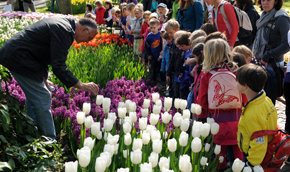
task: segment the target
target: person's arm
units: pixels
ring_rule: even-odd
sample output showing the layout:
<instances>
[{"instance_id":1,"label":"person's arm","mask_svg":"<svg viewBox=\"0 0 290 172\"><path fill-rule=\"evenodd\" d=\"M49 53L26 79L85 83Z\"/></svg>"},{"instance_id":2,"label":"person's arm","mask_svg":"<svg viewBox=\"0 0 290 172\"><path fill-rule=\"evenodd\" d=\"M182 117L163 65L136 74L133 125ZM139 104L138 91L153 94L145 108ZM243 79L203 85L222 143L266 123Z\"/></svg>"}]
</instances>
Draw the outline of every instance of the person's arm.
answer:
<instances>
[{"instance_id":1,"label":"person's arm","mask_svg":"<svg viewBox=\"0 0 290 172\"><path fill-rule=\"evenodd\" d=\"M196 22L194 30L198 30L200 28L204 21L204 13L203 8L201 4L201 3L196 1L194 5L195 11L195 22Z\"/></svg>"},{"instance_id":2,"label":"person's arm","mask_svg":"<svg viewBox=\"0 0 290 172\"><path fill-rule=\"evenodd\" d=\"M112 18L111 8L108 12L108 18L106 18L106 20L108 23L111 19L112 21L113 16Z\"/></svg>"},{"instance_id":3,"label":"person's arm","mask_svg":"<svg viewBox=\"0 0 290 172\"><path fill-rule=\"evenodd\" d=\"M153 57L151 50L151 44L150 37L151 37L149 34L145 40L145 49L147 56L149 56Z\"/></svg>"},{"instance_id":4,"label":"person's arm","mask_svg":"<svg viewBox=\"0 0 290 172\"><path fill-rule=\"evenodd\" d=\"M211 78L207 76L210 74L206 73L202 73L200 74L201 76L199 90L199 92L197 98L197 104L199 104L204 110L208 110L208 88L209 78Z\"/></svg>"},{"instance_id":5,"label":"person's arm","mask_svg":"<svg viewBox=\"0 0 290 172\"><path fill-rule=\"evenodd\" d=\"M89 92L96 96L98 94L99 90L98 84L97 86L96 84L92 82L88 83L83 83L79 81L74 85L74 87L82 90L85 91Z\"/></svg>"},{"instance_id":6,"label":"person's arm","mask_svg":"<svg viewBox=\"0 0 290 172\"><path fill-rule=\"evenodd\" d=\"M224 6L224 10L229 22L229 23L231 27L231 31L229 39L228 37L229 41L229 45L232 47L234 46L238 35L239 30L239 26L234 9L234 7L229 3L225 3Z\"/></svg>"}]
</instances>

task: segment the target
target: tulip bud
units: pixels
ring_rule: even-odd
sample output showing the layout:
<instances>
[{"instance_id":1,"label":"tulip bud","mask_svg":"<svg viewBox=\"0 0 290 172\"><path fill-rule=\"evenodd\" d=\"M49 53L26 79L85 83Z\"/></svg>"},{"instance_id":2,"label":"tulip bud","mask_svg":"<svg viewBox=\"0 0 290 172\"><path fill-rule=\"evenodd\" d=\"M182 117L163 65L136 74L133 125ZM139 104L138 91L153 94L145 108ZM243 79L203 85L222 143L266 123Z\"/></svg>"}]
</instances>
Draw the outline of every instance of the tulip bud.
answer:
<instances>
[{"instance_id":1,"label":"tulip bud","mask_svg":"<svg viewBox=\"0 0 290 172\"><path fill-rule=\"evenodd\" d=\"M182 131L179 138L179 142L180 146L185 147L187 145L188 141L188 134L186 132Z\"/></svg>"},{"instance_id":2,"label":"tulip bud","mask_svg":"<svg viewBox=\"0 0 290 172\"><path fill-rule=\"evenodd\" d=\"M204 125L203 123L200 131L200 135L204 137L207 137L209 135L210 129L210 124L206 123L204 123Z\"/></svg>"},{"instance_id":3,"label":"tulip bud","mask_svg":"<svg viewBox=\"0 0 290 172\"><path fill-rule=\"evenodd\" d=\"M143 117L147 117L149 113L148 109L141 109L142 118Z\"/></svg>"},{"instance_id":4,"label":"tulip bud","mask_svg":"<svg viewBox=\"0 0 290 172\"><path fill-rule=\"evenodd\" d=\"M117 155L118 153L119 148L119 144L115 144L114 147L114 155Z\"/></svg>"},{"instance_id":5,"label":"tulip bud","mask_svg":"<svg viewBox=\"0 0 290 172\"><path fill-rule=\"evenodd\" d=\"M78 124L82 125L84 123L85 119L85 113L83 112L77 112L77 120Z\"/></svg>"},{"instance_id":6,"label":"tulip bud","mask_svg":"<svg viewBox=\"0 0 290 172\"><path fill-rule=\"evenodd\" d=\"M239 159L237 157L234 161L233 166L232 164L232 168L233 172L241 172L243 168L245 165L246 164Z\"/></svg>"},{"instance_id":7,"label":"tulip bud","mask_svg":"<svg viewBox=\"0 0 290 172\"><path fill-rule=\"evenodd\" d=\"M98 106L102 105L104 97L103 95L97 95L96 99L96 103Z\"/></svg>"},{"instance_id":8,"label":"tulip bud","mask_svg":"<svg viewBox=\"0 0 290 172\"><path fill-rule=\"evenodd\" d=\"M71 162L65 162L65 172L77 172L78 168L78 161L72 162L74 161L69 161Z\"/></svg>"},{"instance_id":9,"label":"tulip bud","mask_svg":"<svg viewBox=\"0 0 290 172\"><path fill-rule=\"evenodd\" d=\"M129 172L129 168L120 168L116 170L118 171L116 172Z\"/></svg>"},{"instance_id":10,"label":"tulip bud","mask_svg":"<svg viewBox=\"0 0 290 172\"><path fill-rule=\"evenodd\" d=\"M172 117L168 112L164 112L161 116L162 116L162 121L164 124L168 124L172 118Z\"/></svg>"},{"instance_id":11,"label":"tulip bud","mask_svg":"<svg viewBox=\"0 0 290 172\"><path fill-rule=\"evenodd\" d=\"M185 100L181 99L180 104L180 108L181 110L185 110L187 106L187 100Z\"/></svg>"},{"instance_id":12,"label":"tulip bud","mask_svg":"<svg viewBox=\"0 0 290 172\"><path fill-rule=\"evenodd\" d=\"M201 151L202 147L201 139L198 137L196 137L192 140L191 145L192 152L197 153L199 153Z\"/></svg>"},{"instance_id":13,"label":"tulip bud","mask_svg":"<svg viewBox=\"0 0 290 172\"><path fill-rule=\"evenodd\" d=\"M100 155L100 157L104 158L106 161L106 165L105 163L106 167L109 167L111 164L112 158L112 154L108 152L102 152Z\"/></svg>"},{"instance_id":14,"label":"tulip bud","mask_svg":"<svg viewBox=\"0 0 290 172\"><path fill-rule=\"evenodd\" d=\"M111 104L111 99L109 98L104 98L103 101L103 109L106 115L108 112L109 112Z\"/></svg>"},{"instance_id":15,"label":"tulip bud","mask_svg":"<svg viewBox=\"0 0 290 172\"><path fill-rule=\"evenodd\" d=\"M183 110L183 119L190 119L190 111L188 109L184 109L186 110Z\"/></svg>"},{"instance_id":16,"label":"tulip bud","mask_svg":"<svg viewBox=\"0 0 290 172\"><path fill-rule=\"evenodd\" d=\"M130 105L132 101L130 100L126 100L125 103L127 111L128 112L130 112Z\"/></svg>"},{"instance_id":17,"label":"tulip bud","mask_svg":"<svg viewBox=\"0 0 290 172\"><path fill-rule=\"evenodd\" d=\"M95 162L95 171L98 172L105 172L106 168L106 159L102 157L98 157Z\"/></svg>"},{"instance_id":18,"label":"tulip bud","mask_svg":"<svg viewBox=\"0 0 290 172\"><path fill-rule=\"evenodd\" d=\"M174 101L174 107L178 110L179 109L181 105L180 106L181 102L180 100L182 99L175 98Z\"/></svg>"},{"instance_id":19,"label":"tulip bud","mask_svg":"<svg viewBox=\"0 0 290 172\"><path fill-rule=\"evenodd\" d=\"M219 163L223 163L224 159L224 157L223 156L219 156Z\"/></svg>"},{"instance_id":20,"label":"tulip bud","mask_svg":"<svg viewBox=\"0 0 290 172\"><path fill-rule=\"evenodd\" d=\"M175 152L177 148L177 142L175 138L171 138L173 139L169 139L167 145L168 143L168 150L171 152Z\"/></svg>"},{"instance_id":21,"label":"tulip bud","mask_svg":"<svg viewBox=\"0 0 290 172\"><path fill-rule=\"evenodd\" d=\"M147 127L147 118L145 117L141 118L139 118L139 126L141 130L145 130Z\"/></svg>"},{"instance_id":22,"label":"tulip bud","mask_svg":"<svg viewBox=\"0 0 290 172\"><path fill-rule=\"evenodd\" d=\"M164 131L162 134L163 138L166 139L168 138L168 134L167 131Z\"/></svg>"},{"instance_id":23,"label":"tulip bud","mask_svg":"<svg viewBox=\"0 0 290 172\"><path fill-rule=\"evenodd\" d=\"M180 127L181 130L186 132L189 128L190 123L189 119L182 119Z\"/></svg>"},{"instance_id":24,"label":"tulip bud","mask_svg":"<svg viewBox=\"0 0 290 172\"><path fill-rule=\"evenodd\" d=\"M94 122L91 126L91 133L95 136L97 136L98 132L100 132L100 122Z\"/></svg>"},{"instance_id":25,"label":"tulip bud","mask_svg":"<svg viewBox=\"0 0 290 172\"><path fill-rule=\"evenodd\" d=\"M195 137L200 137L202 125L202 122L196 121L194 121L192 128L192 136Z\"/></svg>"},{"instance_id":26,"label":"tulip bud","mask_svg":"<svg viewBox=\"0 0 290 172\"><path fill-rule=\"evenodd\" d=\"M143 105L144 109L148 109L150 105L150 100L148 99L144 99Z\"/></svg>"},{"instance_id":27,"label":"tulip bud","mask_svg":"<svg viewBox=\"0 0 290 172\"><path fill-rule=\"evenodd\" d=\"M114 121L110 119L104 119L104 127L105 131L109 132L110 131L112 130L114 123Z\"/></svg>"},{"instance_id":28,"label":"tulip bud","mask_svg":"<svg viewBox=\"0 0 290 172\"><path fill-rule=\"evenodd\" d=\"M186 154L185 155L181 155L179 159L179 168L181 172L191 172L192 170L192 165L190 161L190 157Z\"/></svg>"},{"instance_id":29,"label":"tulip bud","mask_svg":"<svg viewBox=\"0 0 290 172\"><path fill-rule=\"evenodd\" d=\"M170 165L169 166L170 162L170 158L161 157L159 161L159 169L162 169L160 170L165 169L169 169Z\"/></svg>"},{"instance_id":30,"label":"tulip bud","mask_svg":"<svg viewBox=\"0 0 290 172\"><path fill-rule=\"evenodd\" d=\"M108 137L108 144L114 145L118 143L119 139L119 138L121 136L117 135L112 136L109 132Z\"/></svg>"},{"instance_id":31,"label":"tulip bud","mask_svg":"<svg viewBox=\"0 0 290 172\"><path fill-rule=\"evenodd\" d=\"M160 114L161 110L161 106L155 105L153 107L153 113L156 114Z\"/></svg>"},{"instance_id":32,"label":"tulip bud","mask_svg":"<svg viewBox=\"0 0 290 172\"><path fill-rule=\"evenodd\" d=\"M89 114L91 110L91 104L89 103L83 103L83 112L85 112L85 115Z\"/></svg>"},{"instance_id":33,"label":"tulip bud","mask_svg":"<svg viewBox=\"0 0 290 172\"><path fill-rule=\"evenodd\" d=\"M193 114L200 115L201 114L202 110L201 106L198 104L196 104L192 103L191 107L191 111Z\"/></svg>"},{"instance_id":34,"label":"tulip bud","mask_svg":"<svg viewBox=\"0 0 290 172\"><path fill-rule=\"evenodd\" d=\"M86 146L90 148L90 150L92 150L95 144L95 138L94 140L90 137L86 137L88 138L85 138L84 142L84 146Z\"/></svg>"},{"instance_id":35,"label":"tulip bud","mask_svg":"<svg viewBox=\"0 0 290 172\"><path fill-rule=\"evenodd\" d=\"M125 122L123 125L124 134L125 133L130 133L132 128L132 126L128 123L130 122Z\"/></svg>"},{"instance_id":36,"label":"tulip bud","mask_svg":"<svg viewBox=\"0 0 290 172\"><path fill-rule=\"evenodd\" d=\"M158 159L159 157L158 153L154 152L151 152L150 156L149 157L149 161L152 165L153 169L154 168L156 167L158 163Z\"/></svg>"},{"instance_id":37,"label":"tulip bud","mask_svg":"<svg viewBox=\"0 0 290 172\"><path fill-rule=\"evenodd\" d=\"M140 168L140 172L152 172L153 170L152 171L152 167L151 163L143 163L145 164L141 164Z\"/></svg>"},{"instance_id":38,"label":"tulip bud","mask_svg":"<svg viewBox=\"0 0 290 172\"><path fill-rule=\"evenodd\" d=\"M159 100L160 95L158 94L160 93L152 93L152 100L155 104L157 101L158 100Z\"/></svg>"},{"instance_id":39,"label":"tulip bud","mask_svg":"<svg viewBox=\"0 0 290 172\"><path fill-rule=\"evenodd\" d=\"M150 124L152 125L156 125L159 121L160 116L157 114L153 114L153 112L150 116Z\"/></svg>"},{"instance_id":40,"label":"tulip bud","mask_svg":"<svg viewBox=\"0 0 290 172\"><path fill-rule=\"evenodd\" d=\"M119 118L123 119L124 118L125 118L127 112L126 108L118 108L118 114Z\"/></svg>"},{"instance_id":41,"label":"tulip bud","mask_svg":"<svg viewBox=\"0 0 290 172\"><path fill-rule=\"evenodd\" d=\"M220 145L216 145L214 151L215 155L216 155L220 154L221 150L221 146Z\"/></svg>"},{"instance_id":42,"label":"tulip bud","mask_svg":"<svg viewBox=\"0 0 290 172\"><path fill-rule=\"evenodd\" d=\"M244 166L243 172L252 172L252 171L251 167L247 167L249 166L245 167Z\"/></svg>"},{"instance_id":43,"label":"tulip bud","mask_svg":"<svg viewBox=\"0 0 290 172\"><path fill-rule=\"evenodd\" d=\"M168 97L165 97L164 102L164 108L167 113L171 108L172 106L172 98Z\"/></svg>"},{"instance_id":44,"label":"tulip bud","mask_svg":"<svg viewBox=\"0 0 290 172\"><path fill-rule=\"evenodd\" d=\"M173 123L175 127L179 127L181 124L182 118L181 114L177 112L177 114L176 112L173 118Z\"/></svg>"},{"instance_id":45,"label":"tulip bud","mask_svg":"<svg viewBox=\"0 0 290 172\"><path fill-rule=\"evenodd\" d=\"M253 171L256 172L264 172L263 167L262 169L261 165L257 166L254 166Z\"/></svg>"},{"instance_id":46,"label":"tulip bud","mask_svg":"<svg viewBox=\"0 0 290 172\"><path fill-rule=\"evenodd\" d=\"M91 151L89 147L85 146L82 148L77 150L77 155L80 166L84 168L88 166L90 162L91 156Z\"/></svg>"},{"instance_id":47,"label":"tulip bud","mask_svg":"<svg viewBox=\"0 0 290 172\"><path fill-rule=\"evenodd\" d=\"M134 151L138 149L142 150L143 143L142 139L138 139L134 138L133 143L132 151L133 150Z\"/></svg>"},{"instance_id":48,"label":"tulip bud","mask_svg":"<svg viewBox=\"0 0 290 172\"><path fill-rule=\"evenodd\" d=\"M138 150L133 150L135 151L131 152L130 156L131 160L132 163L136 165L141 163L142 159L142 151L140 149L136 149Z\"/></svg>"},{"instance_id":49,"label":"tulip bud","mask_svg":"<svg viewBox=\"0 0 290 172\"><path fill-rule=\"evenodd\" d=\"M127 159L129 150L123 150L123 156L126 160Z\"/></svg>"},{"instance_id":50,"label":"tulip bud","mask_svg":"<svg viewBox=\"0 0 290 172\"><path fill-rule=\"evenodd\" d=\"M155 131L156 129L156 127L152 125L147 125L146 132L150 134L151 136L152 131Z\"/></svg>"},{"instance_id":51,"label":"tulip bud","mask_svg":"<svg viewBox=\"0 0 290 172\"><path fill-rule=\"evenodd\" d=\"M112 157L115 151L115 146L114 145L106 144L104 146L104 152L109 152L111 155Z\"/></svg>"},{"instance_id":52,"label":"tulip bud","mask_svg":"<svg viewBox=\"0 0 290 172\"><path fill-rule=\"evenodd\" d=\"M151 142L153 142L152 146L153 150L153 152L155 152L159 154L162 150L162 140L154 140Z\"/></svg>"},{"instance_id":53,"label":"tulip bud","mask_svg":"<svg viewBox=\"0 0 290 172\"><path fill-rule=\"evenodd\" d=\"M215 135L218 133L219 129L219 124L218 124L214 122L214 123L211 124L211 132L214 136Z\"/></svg>"},{"instance_id":54,"label":"tulip bud","mask_svg":"<svg viewBox=\"0 0 290 172\"><path fill-rule=\"evenodd\" d=\"M142 135L142 141L144 145L147 145L150 141L150 134L146 132L143 132Z\"/></svg>"},{"instance_id":55,"label":"tulip bud","mask_svg":"<svg viewBox=\"0 0 290 172\"><path fill-rule=\"evenodd\" d=\"M154 140L160 140L161 139L161 135L159 130L155 130L151 132L151 138L152 142Z\"/></svg>"},{"instance_id":56,"label":"tulip bud","mask_svg":"<svg viewBox=\"0 0 290 172\"><path fill-rule=\"evenodd\" d=\"M136 112L136 107L137 109L136 104L136 103L131 101L131 103L129 105L129 112Z\"/></svg>"},{"instance_id":57,"label":"tulip bud","mask_svg":"<svg viewBox=\"0 0 290 172\"><path fill-rule=\"evenodd\" d=\"M98 132L97 132L96 136L98 140L101 140L102 138L102 132L100 131Z\"/></svg>"},{"instance_id":58,"label":"tulip bud","mask_svg":"<svg viewBox=\"0 0 290 172\"><path fill-rule=\"evenodd\" d=\"M137 121L137 117L136 112L131 112L130 111L129 116L131 119L132 123L135 123Z\"/></svg>"},{"instance_id":59,"label":"tulip bud","mask_svg":"<svg viewBox=\"0 0 290 172\"><path fill-rule=\"evenodd\" d=\"M213 118L208 117L207 119L207 123L211 124L210 125L215 122Z\"/></svg>"},{"instance_id":60,"label":"tulip bud","mask_svg":"<svg viewBox=\"0 0 290 172\"><path fill-rule=\"evenodd\" d=\"M162 107L162 102L159 98L159 100L157 100L155 104L158 106Z\"/></svg>"},{"instance_id":61,"label":"tulip bud","mask_svg":"<svg viewBox=\"0 0 290 172\"><path fill-rule=\"evenodd\" d=\"M202 155L200 162L201 165L204 166L208 163L207 162L208 158L207 158L203 156Z\"/></svg>"},{"instance_id":62,"label":"tulip bud","mask_svg":"<svg viewBox=\"0 0 290 172\"><path fill-rule=\"evenodd\" d=\"M128 122L131 126L132 124L132 120L130 116L125 116L124 121L124 123Z\"/></svg>"},{"instance_id":63,"label":"tulip bud","mask_svg":"<svg viewBox=\"0 0 290 172\"><path fill-rule=\"evenodd\" d=\"M210 148L210 144L208 143L206 143L205 146L205 152L208 152Z\"/></svg>"},{"instance_id":64,"label":"tulip bud","mask_svg":"<svg viewBox=\"0 0 290 172\"><path fill-rule=\"evenodd\" d=\"M89 129L90 127L91 129L91 126L93 123L94 122L92 116L87 116L85 119L85 127Z\"/></svg>"}]
</instances>

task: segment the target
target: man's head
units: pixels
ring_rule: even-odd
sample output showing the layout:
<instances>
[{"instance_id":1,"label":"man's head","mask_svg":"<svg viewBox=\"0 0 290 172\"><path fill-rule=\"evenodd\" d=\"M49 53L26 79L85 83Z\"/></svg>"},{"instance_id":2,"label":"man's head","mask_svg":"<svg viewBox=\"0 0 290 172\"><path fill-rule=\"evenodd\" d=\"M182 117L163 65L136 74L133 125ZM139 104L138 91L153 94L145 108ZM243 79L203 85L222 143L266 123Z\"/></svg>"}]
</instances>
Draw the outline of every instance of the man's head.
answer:
<instances>
[{"instance_id":1,"label":"man's head","mask_svg":"<svg viewBox=\"0 0 290 172\"><path fill-rule=\"evenodd\" d=\"M176 33L179 29L179 24L176 20L172 19L170 19L170 20L166 22L165 27L166 32L167 32L172 39L174 38L175 31Z\"/></svg>"},{"instance_id":2,"label":"man's head","mask_svg":"<svg viewBox=\"0 0 290 172\"><path fill-rule=\"evenodd\" d=\"M247 89L251 89L253 91L258 93L259 92L263 89L267 79L267 75L264 69L260 66L253 64L246 64L239 68L236 74L236 79L238 83L238 88L240 92L244 93Z\"/></svg>"},{"instance_id":3,"label":"man's head","mask_svg":"<svg viewBox=\"0 0 290 172\"><path fill-rule=\"evenodd\" d=\"M160 25L160 21L156 19L151 19L149 23L150 29L150 31L154 34L158 33L158 32Z\"/></svg>"},{"instance_id":4,"label":"man's head","mask_svg":"<svg viewBox=\"0 0 290 172\"><path fill-rule=\"evenodd\" d=\"M75 39L77 43L84 42L88 42L94 38L98 31L97 30L97 25L95 21L91 19L87 18L81 18L77 24L75 34Z\"/></svg>"}]
</instances>

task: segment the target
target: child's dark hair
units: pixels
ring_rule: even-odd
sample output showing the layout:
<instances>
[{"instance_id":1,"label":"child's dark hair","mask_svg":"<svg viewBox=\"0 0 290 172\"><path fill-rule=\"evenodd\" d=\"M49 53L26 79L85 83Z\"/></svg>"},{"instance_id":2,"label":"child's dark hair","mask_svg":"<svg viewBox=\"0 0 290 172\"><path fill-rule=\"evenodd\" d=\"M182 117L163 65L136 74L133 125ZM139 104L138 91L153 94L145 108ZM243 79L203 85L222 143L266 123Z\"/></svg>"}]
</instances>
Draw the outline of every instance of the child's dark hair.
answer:
<instances>
[{"instance_id":1,"label":"child's dark hair","mask_svg":"<svg viewBox=\"0 0 290 172\"><path fill-rule=\"evenodd\" d=\"M163 35L163 39L167 40L170 39L169 35L166 31Z\"/></svg>"},{"instance_id":2,"label":"child's dark hair","mask_svg":"<svg viewBox=\"0 0 290 172\"><path fill-rule=\"evenodd\" d=\"M85 5L87 6L85 7L88 7L88 11L92 11L93 8L91 4L89 3Z\"/></svg>"},{"instance_id":3,"label":"child's dark hair","mask_svg":"<svg viewBox=\"0 0 290 172\"><path fill-rule=\"evenodd\" d=\"M103 5L101 1L99 0L97 0L95 3L96 6L102 6Z\"/></svg>"},{"instance_id":4,"label":"child's dark hair","mask_svg":"<svg viewBox=\"0 0 290 172\"><path fill-rule=\"evenodd\" d=\"M208 35L206 38L204 43L208 42L209 40L216 39L220 38L226 41L227 41L227 38L225 34L217 31L218 32L214 32Z\"/></svg>"},{"instance_id":5,"label":"child's dark hair","mask_svg":"<svg viewBox=\"0 0 290 172\"><path fill-rule=\"evenodd\" d=\"M155 25L160 25L160 21L154 18L150 20L149 24L150 26Z\"/></svg>"},{"instance_id":6,"label":"child's dark hair","mask_svg":"<svg viewBox=\"0 0 290 172\"><path fill-rule=\"evenodd\" d=\"M240 67L246 64L247 62L246 61L246 57L242 54L241 53L233 52L233 56L232 54L233 60L236 64L237 63L238 66Z\"/></svg>"},{"instance_id":7,"label":"child's dark hair","mask_svg":"<svg viewBox=\"0 0 290 172\"><path fill-rule=\"evenodd\" d=\"M186 31L180 31L180 35L179 33L175 39L176 44L181 45L190 45L190 39L189 39L191 35L191 33Z\"/></svg>"},{"instance_id":8,"label":"child's dark hair","mask_svg":"<svg viewBox=\"0 0 290 172\"><path fill-rule=\"evenodd\" d=\"M192 52L192 53L190 54L195 55L198 57L198 61L197 62L199 65L197 69L197 73L199 74L201 72L202 68L202 64L204 59L203 54L204 45L203 43L199 43L193 47Z\"/></svg>"},{"instance_id":9,"label":"child's dark hair","mask_svg":"<svg viewBox=\"0 0 290 172\"><path fill-rule=\"evenodd\" d=\"M109 9L112 9L113 7L112 2L110 0L106 0L108 1L104 1L106 2L104 3L109 5Z\"/></svg>"},{"instance_id":10,"label":"child's dark hair","mask_svg":"<svg viewBox=\"0 0 290 172\"><path fill-rule=\"evenodd\" d=\"M236 74L236 78L239 83L240 84L245 86L246 85L252 90L255 92L259 92L263 89L265 84L267 80L267 74L264 69L260 66L253 64L249 63L251 64L247 64L238 69L237 73Z\"/></svg>"},{"instance_id":11,"label":"child's dark hair","mask_svg":"<svg viewBox=\"0 0 290 172\"><path fill-rule=\"evenodd\" d=\"M212 33L217 31L216 27L212 24L210 23L205 23L199 28L202 30L208 35Z\"/></svg>"},{"instance_id":12,"label":"child's dark hair","mask_svg":"<svg viewBox=\"0 0 290 172\"><path fill-rule=\"evenodd\" d=\"M116 14L122 14L120 9L117 9L115 13Z\"/></svg>"}]
</instances>

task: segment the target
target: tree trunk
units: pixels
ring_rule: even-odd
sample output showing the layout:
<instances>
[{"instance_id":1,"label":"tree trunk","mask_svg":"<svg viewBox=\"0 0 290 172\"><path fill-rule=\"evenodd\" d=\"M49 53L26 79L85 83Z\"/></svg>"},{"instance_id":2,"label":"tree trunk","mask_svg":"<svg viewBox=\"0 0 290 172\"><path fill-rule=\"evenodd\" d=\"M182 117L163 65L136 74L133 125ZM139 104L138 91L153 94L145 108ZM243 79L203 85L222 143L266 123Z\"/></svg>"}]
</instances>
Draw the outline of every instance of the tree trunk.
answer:
<instances>
[{"instance_id":1,"label":"tree trunk","mask_svg":"<svg viewBox=\"0 0 290 172\"><path fill-rule=\"evenodd\" d=\"M72 9L71 0L61 0L59 1L59 5L60 13L63 14L72 14Z\"/></svg>"}]
</instances>

